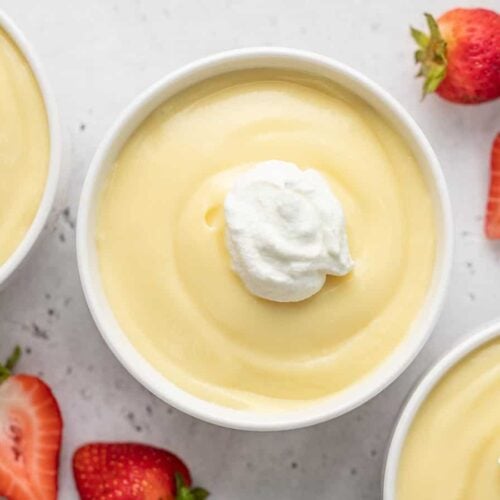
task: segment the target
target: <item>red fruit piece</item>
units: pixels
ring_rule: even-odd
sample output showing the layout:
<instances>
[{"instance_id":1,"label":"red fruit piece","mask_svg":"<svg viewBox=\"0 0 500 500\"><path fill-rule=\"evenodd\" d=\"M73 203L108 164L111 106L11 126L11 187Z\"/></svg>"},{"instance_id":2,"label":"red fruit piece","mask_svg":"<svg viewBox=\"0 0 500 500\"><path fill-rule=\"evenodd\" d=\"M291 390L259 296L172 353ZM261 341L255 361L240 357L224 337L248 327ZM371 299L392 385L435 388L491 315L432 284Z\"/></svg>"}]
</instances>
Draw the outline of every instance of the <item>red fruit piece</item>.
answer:
<instances>
[{"instance_id":1,"label":"red fruit piece","mask_svg":"<svg viewBox=\"0 0 500 500\"><path fill-rule=\"evenodd\" d=\"M500 239L500 133L498 133L493 143L491 155L490 185L486 212L485 227L486 236L491 239Z\"/></svg>"},{"instance_id":2,"label":"red fruit piece","mask_svg":"<svg viewBox=\"0 0 500 500\"><path fill-rule=\"evenodd\" d=\"M411 33L419 47L415 54L415 61L421 64L421 68L417 76L424 76L423 95L436 91L440 96L449 101L464 104L474 104L500 98L500 15L493 11L479 8L471 9L458 8L448 11L436 21L430 14L425 14L430 31L430 36L412 28Z\"/></svg>"},{"instance_id":3,"label":"red fruit piece","mask_svg":"<svg viewBox=\"0 0 500 500\"><path fill-rule=\"evenodd\" d=\"M0 370L0 452L0 497L5 497L9 500L55 500L57 496L58 463L62 432L62 418L57 402L48 386L38 378L30 375L9 375L17 359L11 358Z\"/></svg>"},{"instance_id":4,"label":"red fruit piece","mask_svg":"<svg viewBox=\"0 0 500 500\"><path fill-rule=\"evenodd\" d=\"M73 469L77 488L82 500L160 500L204 500L209 494L201 488L190 489L191 479L189 471L184 463L175 455L165 450L137 443L90 443L79 448L75 453L73 459Z\"/></svg>"}]
</instances>

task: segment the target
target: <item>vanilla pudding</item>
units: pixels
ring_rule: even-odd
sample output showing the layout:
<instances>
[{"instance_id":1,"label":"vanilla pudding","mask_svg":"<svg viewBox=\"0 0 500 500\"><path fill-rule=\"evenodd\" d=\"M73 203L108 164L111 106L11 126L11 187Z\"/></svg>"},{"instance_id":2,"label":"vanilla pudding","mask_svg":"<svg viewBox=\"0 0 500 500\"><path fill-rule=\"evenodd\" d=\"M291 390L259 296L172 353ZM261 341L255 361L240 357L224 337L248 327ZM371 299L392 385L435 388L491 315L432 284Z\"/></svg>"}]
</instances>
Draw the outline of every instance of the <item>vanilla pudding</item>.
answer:
<instances>
[{"instance_id":1,"label":"vanilla pudding","mask_svg":"<svg viewBox=\"0 0 500 500\"><path fill-rule=\"evenodd\" d=\"M0 28L0 174L1 178L0 187L0 266L7 260L18 246L30 227L37 212L45 187L49 165L49 128L43 99L37 82L27 61L9 35Z\"/></svg>"},{"instance_id":2,"label":"vanilla pudding","mask_svg":"<svg viewBox=\"0 0 500 500\"><path fill-rule=\"evenodd\" d=\"M165 377L195 396L227 407L260 411L283 411L318 402L361 381L390 356L407 335L426 298L434 268L436 241L434 205L420 168L404 140L366 102L326 80L299 73L281 71L253 70L229 73L197 84L167 100L145 119L118 153L101 193L97 211L96 245L99 268L105 294L116 319L136 349ZM247 171L270 160L292 163L305 172L309 168L318 172L342 207L353 266L344 276L327 275L323 286L307 300L283 303L256 297L234 271L228 249L224 205L228 194Z\"/></svg>"},{"instance_id":3,"label":"vanilla pudding","mask_svg":"<svg viewBox=\"0 0 500 500\"><path fill-rule=\"evenodd\" d=\"M434 388L420 408L411 425L402 452L397 481L397 500L498 500L500 496L500 337L472 352L450 369Z\"/></svg>"}]
</instances>

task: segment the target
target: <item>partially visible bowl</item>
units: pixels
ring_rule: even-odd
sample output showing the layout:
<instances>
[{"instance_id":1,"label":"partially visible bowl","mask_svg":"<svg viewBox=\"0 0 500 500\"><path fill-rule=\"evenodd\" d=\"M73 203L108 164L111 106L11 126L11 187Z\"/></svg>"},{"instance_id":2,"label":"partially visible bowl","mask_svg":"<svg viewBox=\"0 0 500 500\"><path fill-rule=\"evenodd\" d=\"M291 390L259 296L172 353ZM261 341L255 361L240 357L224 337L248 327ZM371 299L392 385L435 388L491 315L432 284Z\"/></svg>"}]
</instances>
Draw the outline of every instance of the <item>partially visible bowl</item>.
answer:
<instances>
[{"instance_id":1,"label":"partially visible bowl","mask_svg":"<svg viewBox=\"0 0 500 500\"><path fill-rule=\"evenodd\" d=\"M447 286L452 257L452 227L450 206L445 182L437 159L430 145L417 125L399 103L369 79L348 67L323 56L293 49L279 48L250 48L221 53L191 64L167 76L136 99L118 119L101 144L91 164L81 196L77 228L77 247L79 270L85 294L90 310L103 337L112 351L132 375L155 395L178 409L206 421L226 427L250 430L280 430L304 427L336 417L349 411L375 396L400 375L420 351L431 332L441 309ZM169 97L198 82L229 71L254 68L292 69L327 78L347 88L370 104L394 126L407 141L422 168L435 205L436 221L437 252L432 282L424 306L406 338L394 352L370 375L357 384L319 404L293 411L265 414L249 411L239 411L214 404L195 397L175 385L155 370L134 347L116 321L103 289L99 273L95 237L95 228L97 199L107 174L117 154L138 125L161 103Z\"/></svg>"},{"instance_id":2,"label":"partially visible bowl","mask_svg":"<svg viewBox=\"0 0 500 500\"><path fill-rule=\"evenodd\" d=\"M413 391L405 405L399 417L392 436L388 450L383 475L383 500L397 500L396 491L399 466L407 435L414 420L421 407L431 392L451 369L469 354L494 338L500 338L500 322L497 321L484 326L471 335L468 335L454 347L440 358L421 380Z\"/></svg>"},{"instance_id":3,"label":"partially visible bowl","mask_svg":"<svg viewBox=\"0 0 500 500\"><path fill-rule=\"evenodd\" d=\"M29 64L37 82L44 101L49 130L50 144L50 154L48 170L44 191L35 216L29 228L18 246L5 262L0 267L0 289L4 288L14 273L21 265L33 247L46 223L54 201L60 173L61 151L61 135L56 107L47 79L41 65L32 48L20 30L4 12L0 11L0 27L8 34L19 49Z\"/></svg>"}]
</instances>

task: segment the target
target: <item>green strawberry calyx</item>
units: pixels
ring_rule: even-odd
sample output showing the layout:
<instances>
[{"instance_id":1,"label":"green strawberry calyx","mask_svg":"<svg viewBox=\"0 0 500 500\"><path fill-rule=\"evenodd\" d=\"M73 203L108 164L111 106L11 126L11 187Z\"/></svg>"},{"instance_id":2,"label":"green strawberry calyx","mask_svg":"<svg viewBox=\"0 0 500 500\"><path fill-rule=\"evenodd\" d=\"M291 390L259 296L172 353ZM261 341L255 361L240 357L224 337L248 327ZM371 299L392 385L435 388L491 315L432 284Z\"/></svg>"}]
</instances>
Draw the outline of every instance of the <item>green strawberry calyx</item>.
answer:
<instances>
[{"instance_id":1,"label":"green strawberry calyx","mask_svg":"<svg viewBox=\"0 0 500 500\"><path fill-rule=\"evenodd\" d=\"M177 473L175 474L176 488L176 500L205 500L209 496L209 492L202 488L198 487L191 488L186 485L184 480L181 474Z\"/></svg>"},{"instance_id":2,"label":"green strawberry calyx","mask_svg":"<svg viewBox=\"0 0 500 500\"><path fill-rule=\"evenodd\" d=\"M14 369L21 355L21 350L19 346L16 346L11 354L4 364L0 364L0 384L6 380L11 376Z\"/></svg>"},{"instance_id":3,"label":"green strawberry calyx","mask_svg":"<svg viewBox=\"0 0 500 500\"><path fill-rule=\"evenodd\" d=\"M435 91L446 76L447 68L447 45L441 34L437 22L430 13L424 13L429 28L430 34L428 35L412 27L411 28L411 35L416 42L419 48L415 51L415 62L420 65L420 69L416 77L424 77L422 98Z\"/></svg>"}]
</instances>

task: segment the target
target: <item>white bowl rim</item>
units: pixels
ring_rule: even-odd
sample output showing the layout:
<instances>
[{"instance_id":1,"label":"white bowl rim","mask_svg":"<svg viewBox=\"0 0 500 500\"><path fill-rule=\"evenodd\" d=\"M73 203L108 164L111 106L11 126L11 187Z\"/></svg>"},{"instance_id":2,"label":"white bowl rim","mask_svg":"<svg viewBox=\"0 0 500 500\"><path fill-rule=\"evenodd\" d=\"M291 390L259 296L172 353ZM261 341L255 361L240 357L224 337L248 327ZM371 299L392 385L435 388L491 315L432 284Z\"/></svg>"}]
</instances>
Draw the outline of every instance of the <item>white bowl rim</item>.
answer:
<instances>
[{"instance_id":1,"label":"white bowl rim","mask_svg":"<svg viewBox=\"0 0 500 500\"><path fill-rule=\"evenodd\" d=\"M383 500L396 500L396 486L399 463L407 434L419 410L429 394L433 390L452 368L472 352L500 335L500 320L495 320L477 328L474 332L463 337L450 349L444 353L422 377L410 394L399 415L388 447L383 474Z\"/></svg>"},{"instance_id":2,"label":"white bowl rim","mask_svg":"<svg viewBox=\"0 0 500 500\"><path fill-rule=\"evenodd\" d=\"M44 191L35 216L29 228L21 241L14 251L0 267L0 288L6 283L9 278L21 264L30 252L41 233L46 223L54 202L60 174L61 154L61 134L57 109L49 83L42 66L32 47L16 24L0 9L0 28L4 29L17 46L27 61L38 85L43 99L47 117L49 131L50 151L48 168Z\"/></svg>"},{"instance_id":3,"label":"white bowl rim","mask_svg":"<svg viewBox=\"0 0 500 500\"><path fill-rule=\"evenodd\" d=\"M129 373L152 393L172 406L190 415L211 423L225 427L244 430L267 431L295 429L313 425L341 415L359 406L379 393L398 377L413 360L426 342L436 323L444 301L451 267L453 248L453 228L450 202L444 177L432 148L417 124L396 100L376 84L360 73L343 64L321 55L297 49L273 47L252 47L218 53L189 64L167 75L132 101L119 116L99 146L89 168L82 191L77 222L77 248L78 266L83 289L90 311L105 342ZM418 150L425 159L427 174L431 177L441 224L440 254L436 260L431 295L424 306L427 310L424 318L418 318L422 324L418 340L411 339L414 335L407 335L415 344L409 354L390 365L390 369L381 382L364 389L362 394L342 404L332 402L332 397L323 405L313 405L303 410L264 414L248 411L235 410L205 401L190 394L176 386L160 374L135 350L119 327L107 328L105 315L110 314L99 295L91 267L90 217L96 185L101 169L105 167L105 157L123 133L129 135L126 125L150 102L179 81L213 67L238 63L245 60L262 61L263 68L266 58L290 63L299 62L333 72L355 84L375 101L386 108L411 136Z\"/></svg>"}]
</instances>

